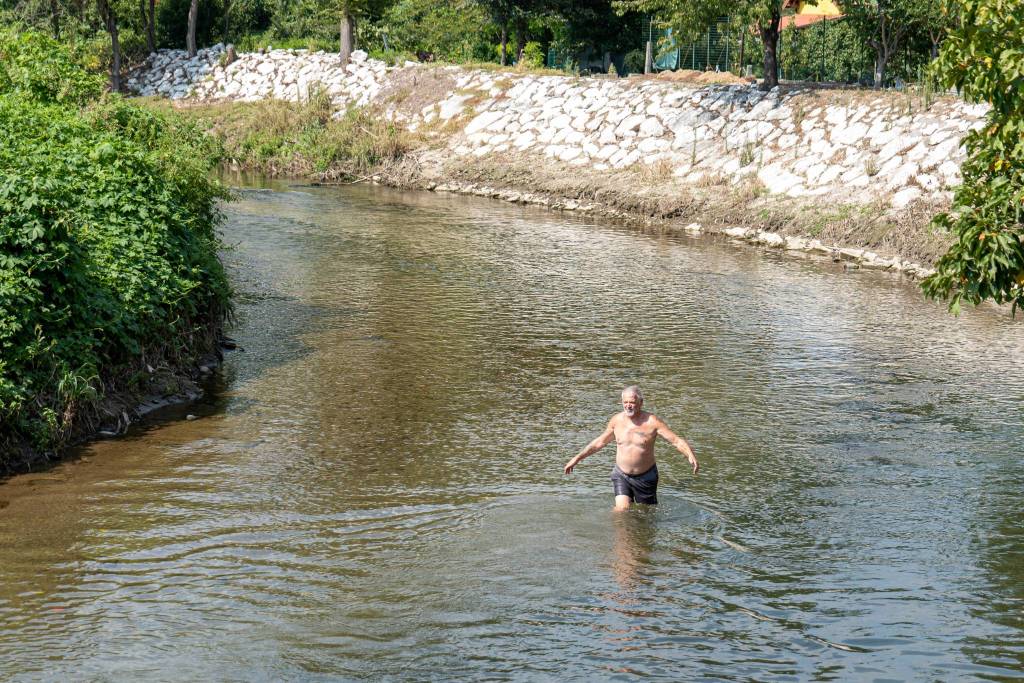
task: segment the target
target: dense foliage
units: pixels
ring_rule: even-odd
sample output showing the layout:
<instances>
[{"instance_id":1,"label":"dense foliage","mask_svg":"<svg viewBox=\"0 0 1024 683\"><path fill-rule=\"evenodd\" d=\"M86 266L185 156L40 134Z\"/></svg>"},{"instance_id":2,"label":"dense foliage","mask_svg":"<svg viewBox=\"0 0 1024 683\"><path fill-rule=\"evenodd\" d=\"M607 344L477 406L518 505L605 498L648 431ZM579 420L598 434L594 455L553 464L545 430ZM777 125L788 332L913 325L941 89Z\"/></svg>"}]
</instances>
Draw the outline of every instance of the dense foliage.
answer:
<instances>
[{"instance_id":1,"label":"dense foliage","mask_svg":"<svg viewBox=\"0 0 1024 683\"><path fill-rule=\"evenodd\" d=\"M1013 303L1015 309L1024 304L1024 104L1024 8L1019 0L965 0L961 5L962 25L945 40L937 65L937 73L946 87L956 87L967 100L992 104L984 127L969 134L964 141L969 155L961 170L964 182L956 190L952 210L935 218L936 225L954 234L956 240L949 252L936 263L936 273L923 283L925 293L935 298L949 298L951 311L958 312L962 301L976 304L988 299Z\"/></svg>"},{"instance_id":2,"label":"dense foliage","mask_svg":"<svg viewBox=\"0 0 1024 683\"><path fill-rule=\"evenodd\" d=\"M783 31L780 41L780 57L782 77L789 80L830 81L848 83L871 83L873 57L870 46L862 42L854 24L846 19L820 22L803 29Z\"/></svg>"},{"instance_id":3,"label":"dense foliage","mask_svg":"<svg viewBox=\"0 0 1024 683\"><path fill-rule=\"evenodd\" d=\"M84 109L72 105L96 90L93 77L66 61L46 60L35 74L25 56L42 47L52 55L63 55L59 45L38 36L0 36L0 72L9 75L0 82L0 448L7 452L20 443L47 450L58 445L107 388L130 389L132 372L138 368L180 365L210 343L211 328L222 319L228 305L228 285L217 255L217 201L224 193L207 175L214 160L213 149L199 130L114 98L93 101ZM66 79L45 87L51 73L61 73Z\"/></svg>"}]
</instances>

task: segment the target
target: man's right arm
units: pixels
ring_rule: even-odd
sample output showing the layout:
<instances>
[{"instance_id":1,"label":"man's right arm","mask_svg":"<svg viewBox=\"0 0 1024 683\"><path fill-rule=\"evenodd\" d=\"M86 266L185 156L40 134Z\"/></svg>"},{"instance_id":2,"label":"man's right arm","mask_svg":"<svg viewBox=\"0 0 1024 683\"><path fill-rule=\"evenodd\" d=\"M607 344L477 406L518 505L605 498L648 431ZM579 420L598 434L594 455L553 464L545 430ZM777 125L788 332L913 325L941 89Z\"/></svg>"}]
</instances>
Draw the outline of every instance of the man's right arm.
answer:
<instances>
[{"instance_id":1,"label":"man's right arm","mask_svg":"<svg viewBox=\"0 0 1024 683\"><path fill-rule=\"evenodd\" d=\"M609 443L614 440L614 417L609 422L604 432L593 440L564 466L564 474L570 474L576 465L585 458L598 451Z\"/></svg>"}]
</instances>

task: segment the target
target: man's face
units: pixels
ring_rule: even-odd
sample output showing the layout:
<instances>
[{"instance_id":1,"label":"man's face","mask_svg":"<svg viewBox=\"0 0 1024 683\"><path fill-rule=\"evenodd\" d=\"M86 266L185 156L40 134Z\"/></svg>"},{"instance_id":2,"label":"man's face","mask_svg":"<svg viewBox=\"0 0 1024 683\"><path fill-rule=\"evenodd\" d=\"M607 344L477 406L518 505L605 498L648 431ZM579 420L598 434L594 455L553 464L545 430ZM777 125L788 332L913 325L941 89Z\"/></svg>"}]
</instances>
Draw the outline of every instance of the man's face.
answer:
<instances>
[{"instance_id":1,"label":"man's face","mask_svg":"<svg viewBox=\"0 0 1024 683\"><path fill-rule=\"evenodd\" d=\"M642 404L642 400L638 398L636 394L632 392L622 394L622 404L624 412L630 417L634 416L640 411Z\"/></svg>"}]
</instances>

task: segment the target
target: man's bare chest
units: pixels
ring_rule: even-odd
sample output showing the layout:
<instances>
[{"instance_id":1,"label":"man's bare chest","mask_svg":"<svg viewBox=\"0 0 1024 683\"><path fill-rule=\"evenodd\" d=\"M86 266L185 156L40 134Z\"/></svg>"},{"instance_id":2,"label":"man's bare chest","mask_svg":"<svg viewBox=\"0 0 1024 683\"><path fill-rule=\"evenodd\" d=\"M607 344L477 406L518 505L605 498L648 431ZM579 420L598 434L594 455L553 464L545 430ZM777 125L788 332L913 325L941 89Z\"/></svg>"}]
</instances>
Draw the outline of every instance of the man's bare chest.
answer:
<instances>
[{"instance_id":1,"label":"man's bare chest","mask_svg":"<svg viewBox=\"0 0 1024 683\"><path fill-rule=\"evenodd\" d=\"M615 430L616 443L620 445L645 446L653 443L657 435L656 429L652 426L646 425L636 426L623 427Z\"/></svg>"}]
</instances>

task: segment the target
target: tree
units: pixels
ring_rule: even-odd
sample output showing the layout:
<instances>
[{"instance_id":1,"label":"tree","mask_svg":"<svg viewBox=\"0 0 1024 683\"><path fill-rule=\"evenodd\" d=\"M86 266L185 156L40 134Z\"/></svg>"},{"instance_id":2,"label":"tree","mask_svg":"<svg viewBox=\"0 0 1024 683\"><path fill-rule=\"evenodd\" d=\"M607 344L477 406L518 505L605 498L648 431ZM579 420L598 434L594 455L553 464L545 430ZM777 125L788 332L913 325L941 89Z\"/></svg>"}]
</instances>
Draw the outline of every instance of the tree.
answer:
<instances>
[{"instance_id":1,"label":"tree","mask_svg":"<svg viewBox=\"0 0 1024 683\"><path fill-rule=\"evenodd\" d=\"M908 34L919 28L932 0L839 0L839 6L847 18L875 51L874 70L874 88L883 87L889 62L899 50Z\"/></svg>"},{"instance_id":2,"label":"tree","mask_svg":"<svg viewBox=\"0 0 1024 683\"><path fill-rule=\"evenodd\" d=\"M119 37L118 23L115 9L108 0L97 0L97 9L111 41L112 60L111 67L111 91L120 92L122 88L121 83L121 64L122 58Z\"/></svg>"},{"instance_id":3,"label":"tree","mask_svg":"<svg viewBox=\"0 0 1024 683\"><path fill-rule=\"evenodd\" d=\"M928 297L948 299L951 312L958 313L963 300L976 305L986 300L1013 304L1013 311L1024 304L1024 126L1024 22L1021 18L1020 0L963 0L960 5L961 24L949 32L934 68L944 87L956 87L967 101L990 103L984 127L968 134L964 142L969 156L960 170L964 181L955 191L952 209L933 218L933 224L953 234L955 241L947 253L936 262L936 272L922 282L922 289Z\"/></svg>"},{"instance_id":4,"label":"tree","mask_svg":"<svg viewBox=\"0 0 1024 683\"><path fill-rule=\"evenodd\" d=\"M357 19L379 15L382 11L385 4L379 0L341 0L340 6L339 35L339 47L340 59L343 64L347 64L356 46L356 39Z\"/></svg>"},{"instance_id":5,"label":"tree","mask_svg":"<svg viewBox=\"0 0 1024 683\"><path fill-rule=\"evenodd\" d=\"M669 22L681 35L693 36L704 31L721 16L730 15L740 20L743 25L755 27L761 37L764 48L764 79L761 86L766 91L778 85L778 60L777 53L783 0L614 0L612 4L621 12L631 10L656 14L659 19Z\"/></svg>"},{"instance_id":6,"label":"tree","mask_svg":"<svg viewBox=\"0 0 1024 683\"><path fill-rule=\"evenodd\" d=\"M957 4L947 8L941 0L919 0L917 15L921 30L928 38L930 49L930 56L932 60L938 59L939 49L949 29L956 20L957 10Z\"/></svg>"},{"instance_id":7,"label":"tree","mask_svg":"<svg viewBox=\"0 0 1024 683\"><path fill-rule=\"evenodd\" d=\"M500 33L499 43L500 45L500 65L505 66L508 61L508 30L510 21L514 11L514 0L480 0L479 4L484 7L495 24L499 27Z\"/></svg>"},{"instance_id":8,"label":"tree","mask_svg":"<svg viewBox=\"0 0 1024 683\"><path fill-rule=\"evenodd\" d=\"M186 40L186 46L189 58L195 57L197 53L196 38L196 27L198 15L198 0L191 0L189 7L188 16Z\"/></svg>"},{"instance_id":9,"label":"tree","mask_svg":"<svg viewBox=\"0 0 1024 683\"><path fill-rule=\"evenodd\" d=\"M141 21L145 29L147 50L150 54L156 51L155 29L155 0L148 0L148 12L147 9L147 0L139 0L139 8Z\"/></svg>"}]
</instances>

